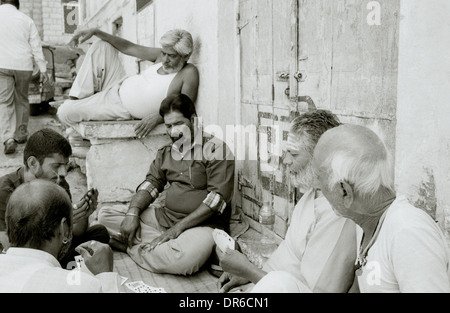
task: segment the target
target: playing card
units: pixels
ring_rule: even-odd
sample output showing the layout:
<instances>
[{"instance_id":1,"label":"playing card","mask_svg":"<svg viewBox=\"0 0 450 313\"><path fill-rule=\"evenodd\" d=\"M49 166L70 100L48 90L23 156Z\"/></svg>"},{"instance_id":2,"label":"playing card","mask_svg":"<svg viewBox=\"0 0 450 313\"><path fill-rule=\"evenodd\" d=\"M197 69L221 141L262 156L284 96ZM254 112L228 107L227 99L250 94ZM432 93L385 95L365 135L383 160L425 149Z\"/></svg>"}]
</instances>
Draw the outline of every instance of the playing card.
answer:
<instances>
[{"instance_id":1,"label":"playing card","mask_svg":"<svg viewBox=\"0 0 450 313\"><path fill-rule=\"evenodd\" d=\"M80 255L78 255L74 257L77 265L77 268L80 270L85 267L85 265L83 257Z\"/></svg>"},{"instance_id":2,"label":"playing card","mask_svg":"<svg viewBox=\"0 0 450 313\"><path fill-rule=\"evenodd\" d=\"M235 248L235 240L224 231L219 229L214 229L213 232L213 237L216 244L220 249L223 252L225 252L227 248L234 250Z\"/></svg>"},{"instance_id":3,"label":"playing card","mask_svg":"<svg viewBox=\"0 0 450 313\"><path fill-rule=\"evenodd\" d=\"M127 277L121 276L120 275L121 281L120 285L122 285L129 279Z\"/></svg>"},{"instance_id":4,"label":"playing card","mask_svg":"<svg viewBox=\"0 0 450 313\"><path fill-rule=\"evenodd\" d=\"M136 293L165 293L167 292L163 289L165 288L159 288L150 286L141 281L138 281L134 282L126 283L126 286L130 289Z\"/></svg>"}]
</instances>

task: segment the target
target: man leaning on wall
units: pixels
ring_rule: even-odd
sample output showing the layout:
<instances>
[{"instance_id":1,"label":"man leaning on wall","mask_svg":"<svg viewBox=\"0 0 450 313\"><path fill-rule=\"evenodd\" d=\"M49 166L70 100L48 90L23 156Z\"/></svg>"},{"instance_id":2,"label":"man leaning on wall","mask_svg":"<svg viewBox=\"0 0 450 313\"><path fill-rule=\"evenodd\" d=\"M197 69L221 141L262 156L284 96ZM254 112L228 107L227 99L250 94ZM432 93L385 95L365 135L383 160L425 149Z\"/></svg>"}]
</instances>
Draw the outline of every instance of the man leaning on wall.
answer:
<instances>
[{"instance_id":1,"label":"man leaning on wall","mask_svg":"<svg viewBox=\"0 0 450 313\"><path fill-rule=\"evenodd\" d=\"M147 136L154 127L163 122L159 114L159 107L163 99L171 94L186 94L195 103L197 96L199 84L199 74L196 66L188 61L193 52L194 46L192 36L188 31L181 29L174 29L167 32L160 39L161 48L138 45L120 37L111 35L95 28L77 32L69 44L75 46L86 41L95 36L101 39L90 47L70 91L70 99L65 101L58 110L58 118L69 127L76 128L76 124L83 121L104 120L126 120L137 119L141 121L135 127L136 137L141 138ZM154 62L154 64L140 74L127 76L119 57L119 52L143 60Z\"/></svg>"}]
</instances>

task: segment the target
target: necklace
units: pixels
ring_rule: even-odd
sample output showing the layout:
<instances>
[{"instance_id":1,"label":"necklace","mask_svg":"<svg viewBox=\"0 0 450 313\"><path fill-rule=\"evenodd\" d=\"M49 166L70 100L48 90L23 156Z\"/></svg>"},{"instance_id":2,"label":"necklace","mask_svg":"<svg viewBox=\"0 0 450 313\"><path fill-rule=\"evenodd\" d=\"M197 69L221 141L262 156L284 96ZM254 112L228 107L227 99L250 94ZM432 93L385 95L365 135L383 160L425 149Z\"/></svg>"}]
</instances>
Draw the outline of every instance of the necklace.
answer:
<instances>
[{"instance_id":1,"label":"necklace","mask_svg":"<svg viewBox=\"0 0 450 313\"><path fill-rule=\"evenodd\" d=\"M357 276L361 276L363 271L363 267L366 265L368 252L375 242L378 236L385 218L387 211L387 209L380 218L377 225L374 233L371 239L368 244L364 249L363 251L362 247L362 243L364 239L364 233L363 235L360 246L357 258L355 264L355 273Z\"/></svg>"}]
</instances>

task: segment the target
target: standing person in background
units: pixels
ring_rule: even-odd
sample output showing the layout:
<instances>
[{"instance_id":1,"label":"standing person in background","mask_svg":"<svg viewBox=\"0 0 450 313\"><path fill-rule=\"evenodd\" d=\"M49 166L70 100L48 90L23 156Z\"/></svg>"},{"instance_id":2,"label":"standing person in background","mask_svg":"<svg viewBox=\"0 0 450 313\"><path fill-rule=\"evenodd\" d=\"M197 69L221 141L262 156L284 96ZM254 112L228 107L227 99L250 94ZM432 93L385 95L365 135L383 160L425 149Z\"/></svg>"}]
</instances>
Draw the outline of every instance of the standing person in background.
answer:
<instances>
[{"instance_id":1,"label":"standing person in background","mask_svg":"<svg viewBox=\"0 0 450 313\"><path fill-rule=\"evenodd\" d=\"M43 54L41 42L38 31L32 19L23 13L19 12L20 4L19 0L1 0L0 11L0 130L1 139L4 145L4 154L11 154L15 152L18 143L25 143L28 136L29 107L28 94L29 85L33 71L33 62L35 62L39 68L41 75L41 80L45 85L49 80L46 67L47 63Z\"/></svg>"}]
</instances>

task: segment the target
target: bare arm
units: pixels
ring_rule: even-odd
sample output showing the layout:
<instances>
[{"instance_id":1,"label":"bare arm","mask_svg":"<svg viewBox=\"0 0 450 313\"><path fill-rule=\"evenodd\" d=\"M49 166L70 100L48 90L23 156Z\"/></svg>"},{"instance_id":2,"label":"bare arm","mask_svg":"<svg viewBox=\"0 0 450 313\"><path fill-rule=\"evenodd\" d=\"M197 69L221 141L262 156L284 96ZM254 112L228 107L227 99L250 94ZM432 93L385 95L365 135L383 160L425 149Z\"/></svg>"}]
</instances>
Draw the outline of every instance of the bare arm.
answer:
<instances>
[{"instance_id":1,"label":"bare arm","mask_svg":"<svg viewBox=\"0 0 450 313\"><path fill-rule=\"evenodd\" d=\"M141 190L136 192L133 196L130 203L129 209L126 216L122 222L120 228L120 232L122 237L122 241L127 242L128 246L132 246L135 235L138 230L140 226L140 221L139 217L142 212L154 201L153 197L146 191Z\"/></svg>"},{"instance_id":2,"label":"bare arm","mask_svg":"<svg viewBox=\"0 0 450 313\"><path fill-rule=\"evenodd\" d=\"M181 93L186 95L190 97L194 104L197 98L199 83L199 74L198 70L194 65L190 64L188 64L183 70L183 85L182 83Z\"/></svg>"},{"instance_id":3,"label":"bare arm","mask_svg":"<svg viewBox=\"0 0 450 313\"><path fill-rule=\"evenodd\" d=\"M187 64L183 69L178 75L181 75L181 89L178 83L175 87L171 86L168 94L178 94L180 93L185 94L190 97L193 102L195 103L198 94L199 80L199 74L197 68L192 64ZM143 138L149 135L152 130L158 125L164 122L163 118L159 114L159 112L148 115L143 118L135 127L136 138Z\"/></svg>"},{"instance_id":4,"label":"bare arm","mask_svg":"<svg viewBox=\"0 0 450 313\"><path fill-rule=\"evenodd\" d=\"M246 256L240 252L235 250L227 249L226 253L218 252L218 256L220 260L220 265L224 271L238 277L244 278L256 284L260 280L268 273L258 267L254 264L250 262Z\"/></svg>"},{"instance_id":5,"label":"bare arm","mask_svg":"<svg viewBox=\"0 0 450 313\"><path fill-rule=\"evenodd\" d=\"M98 29L88 29L76 33L70 41L69 45L76 46L86 41L92 37L92 36L96 36L100 39L107 42L122 53L128 55L133 56L140 59L155 62L159 57L161 52L160 48L149 47L138 45L120 37L111 35L102 31Z\"/></svg>"}]
</instances>

